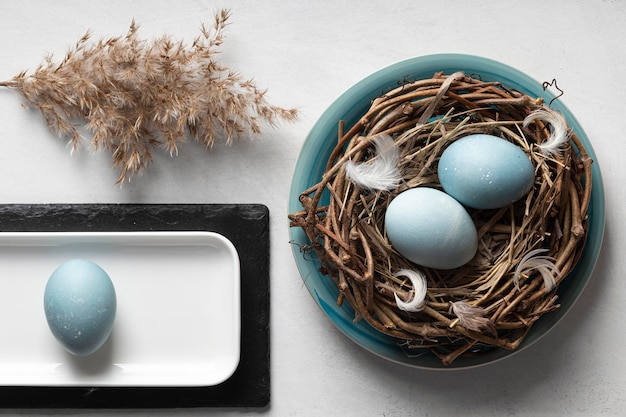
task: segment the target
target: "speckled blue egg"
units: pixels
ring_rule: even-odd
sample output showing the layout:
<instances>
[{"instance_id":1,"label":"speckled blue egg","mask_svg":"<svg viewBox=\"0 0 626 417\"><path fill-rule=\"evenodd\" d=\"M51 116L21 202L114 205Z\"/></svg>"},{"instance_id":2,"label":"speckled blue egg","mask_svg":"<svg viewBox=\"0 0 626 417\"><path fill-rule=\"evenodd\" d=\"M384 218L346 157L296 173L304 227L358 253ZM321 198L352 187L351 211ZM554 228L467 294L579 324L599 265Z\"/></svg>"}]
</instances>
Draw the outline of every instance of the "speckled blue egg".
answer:
<instances>
[{"instance_id":1,"label":"speckled blue egg","mask_svg":"<svg viewBox=\"0 0 626 417\"><path fill-rule=\"evenodd\" d=\"M385 225L387 236L395 250L410 261L425 267L440 269L451 269L462 266L473 258L477 250L477 232L474 224L470 216L461 204L445 193L432 188L419 187L402 192L391 200L385 214Z\"/></svg>"},{"instance_id":2,"label":"speckled blue egg","mask_svg":"<svg viewBox=\"0 0 626 417\"><path fill-rule=\"evenodd\" d=\"M96 263L82 259L73 259L62 264L51 274L46 285L44 295L44 309L49 328L54 336L67 351L78 356L90 355L99 349L108 339L112 330L116 314L117 300L114 286L108 274Z\"/></svg>"},{"instance_id":3,"label":"speckled blue egg","mask_svg":"<svg viewBox=\"0 0 626 417\"><path fill-rule=\"evenodd\" d=\"M438 165L438 176L444 191L466 206L479 209L491 209L500 208L519 200L528 193L534 183L534 168L530 160L520 147L506 140L494 136L483 134L474 134L459 139L453 143L443 152Z\"/></svg>"}]
</instances>

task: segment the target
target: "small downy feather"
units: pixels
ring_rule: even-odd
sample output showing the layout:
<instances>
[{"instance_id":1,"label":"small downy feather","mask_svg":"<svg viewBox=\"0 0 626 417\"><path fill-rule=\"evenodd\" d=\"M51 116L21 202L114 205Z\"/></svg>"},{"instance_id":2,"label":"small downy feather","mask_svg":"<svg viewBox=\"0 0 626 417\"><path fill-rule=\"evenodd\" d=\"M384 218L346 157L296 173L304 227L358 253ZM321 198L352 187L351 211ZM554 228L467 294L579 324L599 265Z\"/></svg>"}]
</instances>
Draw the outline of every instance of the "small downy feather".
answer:
<instances>
[{"instance_id":1,"label":"small downy feather","mask_svg":"<svg viewBox=\"0 0 626 417\"><path fill-rule=\"evenodd\" d=\"M486 310L480 307L473 306L466 302L462 301L452 302L450 307L449 312L454 314L458 319L461 326L469 330L478 332L487 331L494 335L497 333L495 325L489 318L485 317L486 313Z\"/></svg>"},{"instance_id":2,"label":"small downy feather","mask_svg":"<svg viewBox=\"0 0 626 417\"><path fill-rule=\"evenodd\" d=\"M380 134L371 138L376 150L376 156L362 163L356 163L350 160L345 163L344 166L347 178L360 187L373 191L389 191L397 187L401 180L401 175L397 166L399 158L399 150L392 137L385 134Z\"/></svg>"},{"instance_id":3,"label":"small downy feather","mask_svg":"<svg viewBox=\"0 0 626 417\"><path fill-rule=\"evenodd\" d=\"M409 312L418 312L422 310L426 303L427 283L425 275L419 271L408 269L401 269L393 275L397 277L404 276L410 280L413 287L413 298L409 301L403 301L394 293L396 303L399 309Z\"/></svg>"},{"instance_id":4,"label":"small downy feather","mask_svg":"<svg viewBox=\"0 0 626 417\"><path fill-rule=\"evenodd\" d=\"M523 127L525 128L533 122L539 120L549 124L550 136L546 141L538 145L543 155L547 157L557 156L562 152L564 144L568 141L569 137L567 124L563 116L558 112L552 109L544 107L536 110L524 118Z\"/></svg>"},{"instance_id":5,"label":"small downy feather","mask_svg":"<svg viewBox=\"0 0 626 417\"><path fill-rule=\"evenodd\" d=\"M559 268L554 264L555 258L539 254L547 252L547 249L535 249L524 255L515 269L513 280L517 289L519 289L519 282L521 274L526 274L534 270L541 274L547 291L552 290L556 285L555 276L559 276L560 272Z\"/></svg>"}]
</instances>

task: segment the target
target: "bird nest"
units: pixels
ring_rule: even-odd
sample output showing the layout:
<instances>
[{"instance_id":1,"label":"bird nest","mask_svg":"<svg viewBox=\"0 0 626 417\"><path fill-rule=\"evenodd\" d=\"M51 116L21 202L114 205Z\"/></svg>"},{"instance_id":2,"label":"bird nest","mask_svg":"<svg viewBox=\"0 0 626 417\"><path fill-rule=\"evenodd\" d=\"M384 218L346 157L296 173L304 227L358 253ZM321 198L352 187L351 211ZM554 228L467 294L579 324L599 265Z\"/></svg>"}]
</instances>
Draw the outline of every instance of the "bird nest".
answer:
<instances>
[{"instance_id":1,"label":"bird nest","mask_svg":"<svg viewBox=\"0 0 626 417\"><path fill-rule=\"evenodd\" d=\"M567 139L558 151L546 153L542 146L552 139L553 127L539 118L524 122L533 111L550 110L543 101L510 89L497 82L487 82L457 73L449 75L438 73L431 78L409 82L373 100L371 106L355 125L346 127L338 120L338 141L328 160L325 173L320 181L300 194L302 210L289 215L291 227L301 227L321 263L320 272L334 281L338 289L338 305L348 301L355 311L355 320L365 320L377 330L396 339L409 349L430 349L446 365L460 356L482 354L495 349L516 350L539 317L558 308L557 288L575 266L583 250L588 223L587 212L591 194L591 160L579 138L566 125ZM530 159L535 169L535 184L523 199L499 209L467 209L476 227L478 238L478 250L471 262L451 270L438 270L414 264L395 251L386 235L384 219L386 208L394 197L405 190L417 187L441 188L437 174L438 160L448 145L459 138L476 133L493 135L507 140L520 147ZM399 152L398 167L401 177L399 185L391 190L369 190L346 178L346 161L366 163L376 157L375 137L381 134L391 135ZM418 269L425 278L426 294L418 312L399 309L398 300L407 301L417 296L413 281L397 271Z\"/></svg>"}]
</instances>

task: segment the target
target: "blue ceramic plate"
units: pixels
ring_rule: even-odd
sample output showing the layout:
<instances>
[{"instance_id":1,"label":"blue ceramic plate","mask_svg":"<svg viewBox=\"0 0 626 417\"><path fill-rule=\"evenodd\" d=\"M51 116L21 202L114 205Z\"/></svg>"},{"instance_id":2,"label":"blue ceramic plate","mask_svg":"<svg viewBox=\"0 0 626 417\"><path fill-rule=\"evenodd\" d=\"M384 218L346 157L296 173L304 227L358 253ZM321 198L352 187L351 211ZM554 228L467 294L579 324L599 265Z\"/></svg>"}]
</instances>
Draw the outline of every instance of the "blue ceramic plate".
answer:
<instances>
[{"instance_id":1,"label":"blue ceramic plate","mask_svg":"<svg viewBox=\"0 0 626 417\"><path fill-rule=\"evenodd\" d=\"M410 356L399 347L397 340L382 334L371 327L364 320L354 323L354 312L347 302L341 308L336 305L338 290L333 281L318 271L319 262L313 254L302 252L301 247L310 243L301 228L295 227L289 229L295 260L305 284L314 299L337 327L354 342L373 353L394 362L414 367L432 369L449 369L475 367L500 360L531 345L553 328L565 315L580 296L591 275L601 248L605 222L604 193L599 166L590 142L582 128L571 112L558 99L552 103L552 108L561 112L594 161L593 167L592 194L589 211L590 220L586 246L577 266L559 288L560 308L544 316L536 322L519 348L514 351L496 350L491 353L477 357L460 357L447 366L427 350L412 352ZM302 209L298 198L301 192L320 181L330 154L336 143L338 121L343 120L347 130L369 109L371 100L394 87L403 79L427 79L439 70L447 74L462 70L468 75L477 73L483 81L498 81L510 89L514 89L533 97L542 97L548 103L555 97L548 91L544 91L542 84L515 69L495 61L479 57L460 54L436 54L405 60L373 73L343 93L322 115L313 127L305 141L295 167L290 192L289 213L294 213Z\"/></svg>"}]
</instances>

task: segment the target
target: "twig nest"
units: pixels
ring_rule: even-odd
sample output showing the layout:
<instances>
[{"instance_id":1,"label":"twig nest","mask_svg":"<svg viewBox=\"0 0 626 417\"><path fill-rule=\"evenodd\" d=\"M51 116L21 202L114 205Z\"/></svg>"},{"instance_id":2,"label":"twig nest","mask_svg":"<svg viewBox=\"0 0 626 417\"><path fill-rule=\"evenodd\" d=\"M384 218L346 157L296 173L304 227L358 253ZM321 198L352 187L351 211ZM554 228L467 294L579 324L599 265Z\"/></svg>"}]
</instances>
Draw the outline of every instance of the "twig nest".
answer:
<instances>
[{"instance_id":1,"label":"twig nest","mask_svg":"<svg viewBox=\"0 0 626 417\"><path fill-rule=\"evenodd\" d=\"M591 194L591 161L584 147L559 114L544 105L541 100L510 90L496 82L485 82L457 73L449 75L438 73L431 78L408 83L377 98L359 121L345 132L339 120L339 141L330 156L323 179L299 195L303 210L290 214L291 226L303 228L321 263L320 271L335 282L339 290L338 303L348 302L355 310L356 320L365 320L378 331L398 339L398 343L413 349L429 349L447 365L459 356L487 352L493 349L516 349L536 321L544 314L558 308L556 290L574 267L582 252L587 230L587 211ZM421 265L402 255L394 246L385 223L385 215L394 198L407 190L425 187L444 192L438 171L442 154L459 139L476 134L494 136L517 148L532 166L532 180L522 196L497 208L464 207L476 231L477 249L473 258L459 267L444 269ZM380 136L391 138L393 146L381 146ZM330 201L326 204L321 196L329 191ZM435 234L424 236L434 241Z\"/></svg>"}]
</instances>

